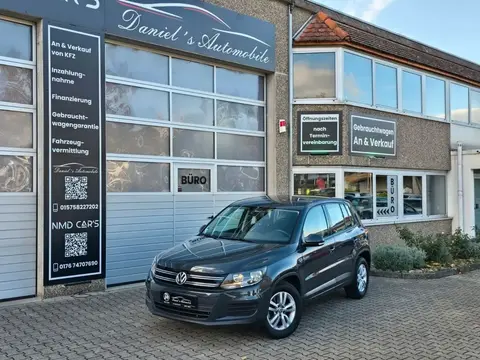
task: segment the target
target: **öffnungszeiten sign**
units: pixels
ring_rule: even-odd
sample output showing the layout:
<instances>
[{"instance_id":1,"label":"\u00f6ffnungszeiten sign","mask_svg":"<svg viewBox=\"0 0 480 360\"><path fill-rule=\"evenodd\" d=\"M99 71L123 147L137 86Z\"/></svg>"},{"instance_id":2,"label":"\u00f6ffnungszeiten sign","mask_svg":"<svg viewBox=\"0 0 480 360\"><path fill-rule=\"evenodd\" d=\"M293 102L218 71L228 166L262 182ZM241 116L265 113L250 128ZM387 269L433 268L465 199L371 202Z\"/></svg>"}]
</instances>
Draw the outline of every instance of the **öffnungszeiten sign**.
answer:
<instances>
[{"instance_id":1,"label":"\u00f6ffnungszeiten sign","mask_svg":"<svg viewBox=\"0 0 480 360\"><path fill-rule=\"evenodd\" d=\"M341 154L340 128L341 120L341 112L335 112L323 113L321 112L299 112L299 153L303 155L327 154L332 155L336 155Z\"/></svg>"},{"instance_id":2,"label":"\u00f6ffnungszeiten sign","mask_svg":"<svg viewBox=\"0 0 480 360\"><path fill-rule=\"evenodd\" d=\"M377 119L355 115L351 115L350 138L350 150L352 154L372 155L383 156L396 156L396 122L393 120L389 120Z\"/></svg>"}]
</instances>

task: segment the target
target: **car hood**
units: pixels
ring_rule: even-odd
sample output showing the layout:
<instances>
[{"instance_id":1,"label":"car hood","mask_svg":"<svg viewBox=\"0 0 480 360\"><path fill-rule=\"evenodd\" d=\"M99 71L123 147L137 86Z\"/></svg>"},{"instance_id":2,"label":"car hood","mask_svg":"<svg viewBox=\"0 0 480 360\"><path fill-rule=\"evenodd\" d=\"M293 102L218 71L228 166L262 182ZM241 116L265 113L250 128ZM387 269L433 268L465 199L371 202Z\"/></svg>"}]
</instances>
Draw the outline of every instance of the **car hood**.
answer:
<instances>
[{"instance_id":1,"label":"car hood","mask_svg":"<svg viewBox=\"0 0 480 360\"><path fill-rule=\"evenodd\" d=\"M294 247L292 244L262 244L224 239L217 239L201 236L196 236L159 254L157 258L157 265L179 271L181 270L186 271L199 272L211 274L227 274L229 273L253 270L267 266L279 260L292 252Z\"/></svg>"}]
</instances>

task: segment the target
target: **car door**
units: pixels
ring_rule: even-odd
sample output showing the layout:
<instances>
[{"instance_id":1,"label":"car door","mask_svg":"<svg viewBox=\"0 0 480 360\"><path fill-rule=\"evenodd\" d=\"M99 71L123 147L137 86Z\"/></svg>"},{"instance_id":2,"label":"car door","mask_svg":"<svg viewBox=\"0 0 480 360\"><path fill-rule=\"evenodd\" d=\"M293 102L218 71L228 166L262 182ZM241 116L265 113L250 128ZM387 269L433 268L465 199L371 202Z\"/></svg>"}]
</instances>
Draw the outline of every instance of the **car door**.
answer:
<instances>
[{"instance_id":1,"label":"car door","mask_svg":"<svg viewBox=\"0 0 480 360\"><path fill-rule=\"evenodd\" d=\"M332 267L331 270L332 275L336 278L341 278L344 271L342 262L344 261L343 257L343 253L345 242L346 237L347 239L345 218L342 211L341 204L337 202L332 202L325 205L325 210L329 224L331 233L334 235L334 243L332 244L333 250L331 254Z\"/></svg>"},{"instance_id":2,"label":"car door","mask_svg":"<svg viewBox=\"0 0 480 360\"><path fill-rule=\"evenodd\" d=\"M338 267L337 276L338 281L342 281L347 279L352 275L354 256L355 240L362 232L357 224L356 220L349 206L343 203L339 204L342 211L345 227L343 231L336 236L335 248L336 258L339 263Z\"/></svg>"},{"instance_id":3,"label":"car door","mask_svg":"<svg viewBox=\"0 0 480 360\"><path fill-rule=\"evenodd\" d=\"M304 280L304 292L307 297L314 296L335 285L335 281L331 269L333 263L332 254L334 247L335 237L330 230L323 206L317 205L309 210L304 221L302 232L302 242L308 235L319 235L323 237L323 241L319 244L314 246L302 246L299 260L300 266L299 271Z\"/></svg>"}]
</instances>

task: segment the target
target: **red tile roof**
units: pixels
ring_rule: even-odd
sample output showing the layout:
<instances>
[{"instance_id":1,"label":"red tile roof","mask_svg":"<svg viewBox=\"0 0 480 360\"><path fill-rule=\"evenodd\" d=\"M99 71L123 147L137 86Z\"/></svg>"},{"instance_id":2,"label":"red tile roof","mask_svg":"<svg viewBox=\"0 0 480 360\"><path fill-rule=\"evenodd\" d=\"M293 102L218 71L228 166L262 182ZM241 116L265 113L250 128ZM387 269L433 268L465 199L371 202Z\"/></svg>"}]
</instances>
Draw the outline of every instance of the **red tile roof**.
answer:
<instances>
[{"instance_id":1,"label":"red tile roof","mask_svg":"<svg viewBox=\"0 0 480 360\"><path fill-rule=\"evenodd\" d=\"M318 12L315 16L297 37L294 39L296 43L301 43L324 42L347 41L350 39L349 34L339 27L337 23L333 20L326 14L323 12Z\"/></svg>"},{"instance_id":2,"label":"red tile roof","mask_svg":"<svg viewBox=\"0 0 480 360\"><path fill-rule=\"evenodd\" d=\"M419 43L342 14L315 4L311 4L307 7L312 10L316 9L317 13L310 20L307 24L294 38L294 46L312 46L323 44L342 43L342 45L370 53L374 55L401 62L411 66L416 66L422 69L443 75L448 74L458 79L472 83L477 86L480 82L480 65ZM299 2L304 0L295 0Z\"/></svg>"}]
</instances>

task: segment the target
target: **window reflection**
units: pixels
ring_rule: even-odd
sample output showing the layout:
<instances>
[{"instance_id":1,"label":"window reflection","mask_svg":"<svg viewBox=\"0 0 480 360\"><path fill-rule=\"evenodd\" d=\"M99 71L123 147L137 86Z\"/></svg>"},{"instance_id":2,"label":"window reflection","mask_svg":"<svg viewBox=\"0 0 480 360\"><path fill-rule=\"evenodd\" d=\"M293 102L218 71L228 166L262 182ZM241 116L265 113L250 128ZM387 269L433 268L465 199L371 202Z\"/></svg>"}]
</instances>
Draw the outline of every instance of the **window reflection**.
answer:
<instances>
[{"instance_id":1,"label":"window reflection","mask_svg":"<svg viewBox=\"0 0 480 360\"><path fill-rule=\"evenodd\" d=\"M384 106L393 108L397 108L397 71L394 67L387 66L380 64L376 64L376 105Z\"/></svg>"},{"instance_id":2,"label":"window reflection","mask_svg":"<svg viewBox=\"0 0 480 360\"><path fill-rule=\"evenodd\" d=\"M404 71L402 75L402 94L403 110L411 112L421 113L422 111L421 76L419 75Z\"/></svg>"},{"instance_id":3,"label":"window reflection","mask_svg":"<svg viewBox=\"0 0 480 360\"><path fill-rule=\"evenodd\" d=\"M422 176L404 176L403 181L404 186L403 191L404 213L407 216L422 215L423 210L422 197Z\"/></svg>"},{"instance_id":4,"label":"window reflection","mask_svg":"<svg viewBox=\"0 0 480 360\"><path fill-rule=\"evenodd\" d=\"M445 82L442 80L426 76L425 105L425 115L443 119L445 119Z\"/></svg>"},{"instance_id":5,"label":"window reflection","mask_svg":"<svg viewBox=\"0 0 480 360\"><path fill-rule=\"evenodd\" d=\"M105 61L105 70L107 75L122 77L143 81L153 82L163 84L168 84L168 57L150 52L127 47L110 44L106 44Z\"/></svg>"},{"instance_id":6,"label":"window reflection","mask_svg":"<svg viewBox=\"0 0 480 360\"><path fill-rule=\"evenodd\" d=\"M202 125L213 126L214 121L214 117L213 113L214 109L213 99L210 99L178 94L172 94L172 120L175 122L188 123L198 125Z\"/></svg>"},{"instance_id":7,"label":"window reflection","mask_svg":"<svg viewBox=\"0 0 480 360\"><path fill-rule=\"evenodd\" d=\"M31 113L27 113L12 111L0 110L0 147L25 148L33 148L33 116Z\"/></svg>"},{"instance_id":8,"label":"window reflection","mask_svg":"<svg viewBox=\"0 0 480 360\"><path fill-rule=\"evenodd\" d=\"M138 162L116 161L107 161L107 192L170 192L170 165L165 163L152 163Z\"/></svg>"},{"instance_id":9,"label":"window reflection","mask_svg":"<svg viewBox=\"0 0 480 360\"><path fill-rule=\"evenodd\" d=\"M259 161L264 161L264 137L258 137L238 135L218 133L217 136L217 159L230 160Z\"/></svg>"},{"instance_id":10,"label":"window reflection","mask_svg":"<svg viewBox=\"0 0 480 360\"><path fill-rule=\"evenodd\" d=\"M475 91L471 90L473 91L470 91L470 110L471 122L473 123L480 124L480 92Z\"/></svg>"},{"instance_id":11,"label":"window reflection","mask_svg":"<svg viewBox=\"0 0 480 360\"><path fill-rule=\"evenodd\" d=\"M33 158L25 156L6 156L0 155L0 193L5 192L33 192Z\"/></svg>"},{"instance_id":12,"label":"window reflection","mask_svg":"<svg viewBox=\"0 0 480 360\"><path fill-rule=\"evenodd\" d=\"M446 215L446 177L441 175L427 175L426 179L427 183L427 215Z\"/></svg>"},{"instance_id":13,"label":"window reflection","mask_svg":"<svg viewBox=\"0 0 480 360\"><path fill-rule=\"evenodd\" d=\"M335 197L335 187L336 189L335 180L335 174L294 174L294 194L299 195L331 197Z\"/></svg>"},{"instance_id":14,"label":"window reflection","mask_svg":"<svg viewBox=\"0 0 480 360\"><path fill-rule=\"evenodd\" d=\"M214 134L211 132L198 131L182 129L173 129L173 156L177 157L200 158L205 158L214 159Z\"/></svg>"},{"instance_id":15,"label":"window reflection","mask_svg":"<svg viewBox=\"0 0 480 360\"><path fill-rule=\"evenodd\" d=\"M165 120L169 120L169 108L168 93L166 92L130 86L111 83L106 83L105 93L106 103L106 113L114 115Z\"/></svg>"},{"instance_id":16,"label":"window reflection","mask_svg":"<svg viewBox=\"0 0 480 360\"><path fill-rule=\"evenodd\" d=\"M31 26L12 22L3 20L0 20L0 32L3 36L0 37L0 56L26 60L32 60L32 30Z\"/></svg>"},{"instance_id":17,"label":"window reflection","mask_svg":"<svg viewBox=\"0 0 480 360\"><path fill-rule=\"evenodd\" d=\"M468 105L469 99L468 88L466 87L451 83L450 86L450 95L451 119L454 121L468 122Z\"/></svg>"},{"instance_id":18,"label":"window reflection","mask_svg":"<svg viewBox=\"0 0 480 360\"><path fill-rule=\"evenodd\" d=\"M312 54L294 54L294 98L335 98L335 53L314 53Z\"/></svg>"},{"instance_id":19,"label":"window reflection","mask_svg":"<svg viewBox=\"0 0 480 360\"><path fill-rule=\"evenodd\" d=\"M216 73L216 92L220 94L251 99L263 101L264 99L264 77L258 75L221 68L217 68Z\"/></svg>"},{"instance_id":20,"label":"window reflection","mask_svg":"<svg viewBox=\"0 0 480 360\"><path fill-rule=\"evenodd\" d=\"M172 85L175 86L192 89L210 92L213 92L213 67L211 66L181 59L172 58Z\"/></svg>"},{"instance_id":21,"label":"window reflection","mask_svg":"<svg viewBox=\"0 0 480 360\"><path fill-rule=\"evenodd\" d=\"M261 167L228 166L217 166L217 183L218 191L223 192L260 192L265 190L265 168Z\"/></svg>"},{"instance_id":22,"label":"window reflection","mask_svg":"<svg viewBox=\"0 0 480 360\"><path fill-rule=\"evenodd\" d=\"M373 91L372 60L349 53L345 53L344 62L345 73L344 86L345 96L346 100L353 102L361 103L369 105L373 105Z\"/></svg>"},{"instance_id":23,"label":"window reflection","mask_svg":"<svg viewBox=\"0 0 480 360\"><path fill-rule=\"evenodd\" d=\"M373 219L373 177L372 173L350 173L346 172L344 175L345 187L345 191L344 195L345 199L350 201L362 219Z\"/></svg>"},{"instance_id":24,"label":"window reflection","mask_svg":"<svg viewBox=\"0 0 480 360\"><path fill-rule=\"evenodd\" d=\"M217 126L245 130L260 131L264 131L264 108L262 107L244 104L228 102L217 100L217 112L216 116Z\"/></svg>"}]
</instances>

